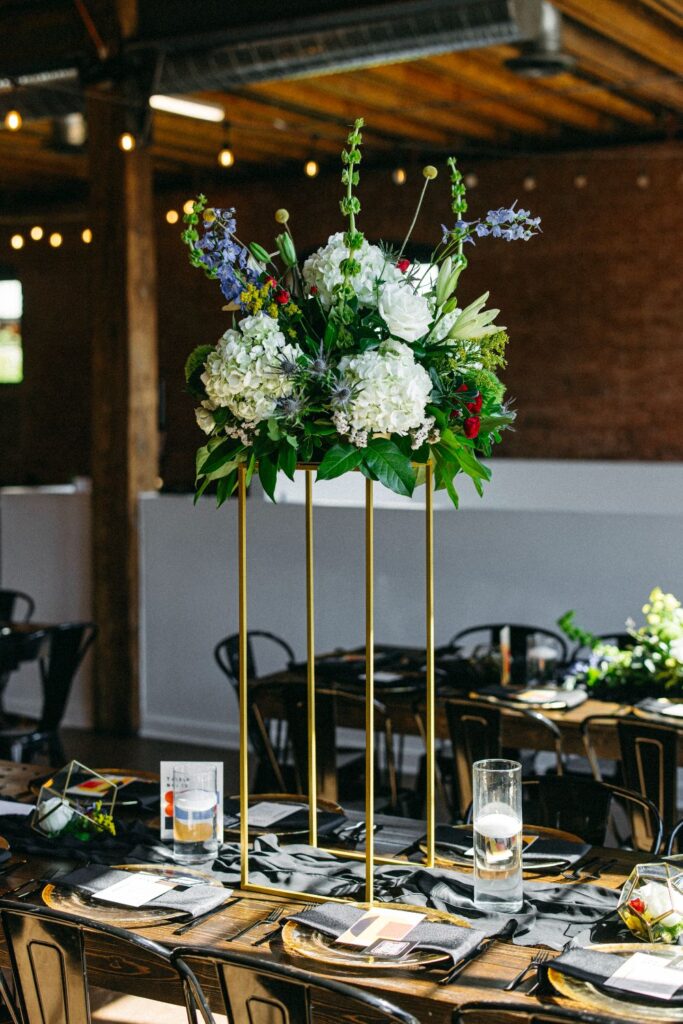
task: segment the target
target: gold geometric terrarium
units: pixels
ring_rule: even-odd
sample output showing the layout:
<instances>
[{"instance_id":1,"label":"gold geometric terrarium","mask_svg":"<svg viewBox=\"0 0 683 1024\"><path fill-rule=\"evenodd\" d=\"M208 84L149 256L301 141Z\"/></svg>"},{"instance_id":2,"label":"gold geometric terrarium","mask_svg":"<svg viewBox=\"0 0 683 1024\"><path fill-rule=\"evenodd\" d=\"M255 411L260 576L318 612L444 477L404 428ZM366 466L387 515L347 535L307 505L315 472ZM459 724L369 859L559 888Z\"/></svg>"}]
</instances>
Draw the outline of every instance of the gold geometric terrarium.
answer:
<instances>
[{"instance_id":1,"label":"gold geometric terrarium","mask_svg":"<svg viewBox=\"0 0 683 1024\"><path fill-rule=\"evenodd\" d=\"M623 888L617 910L620 916L631 932L643 941L676 944L683 933L683 870L668 863L639 864L635 867Z\"/></svg>"},{"instance_id":2,"label":"gold geometric terrarium","mask_svg":"<svg viewBox=\"0 0 683 1024\"><path fill-rule=\"evenodd\" d=\"M36 807L31 820L31 827L42 835L53 837L67 834L86 842L99 832L114 832L113 815L118 787L116 783L77 761L73 760L57 772L41 786Z\"/></svg>"}]
</instances>

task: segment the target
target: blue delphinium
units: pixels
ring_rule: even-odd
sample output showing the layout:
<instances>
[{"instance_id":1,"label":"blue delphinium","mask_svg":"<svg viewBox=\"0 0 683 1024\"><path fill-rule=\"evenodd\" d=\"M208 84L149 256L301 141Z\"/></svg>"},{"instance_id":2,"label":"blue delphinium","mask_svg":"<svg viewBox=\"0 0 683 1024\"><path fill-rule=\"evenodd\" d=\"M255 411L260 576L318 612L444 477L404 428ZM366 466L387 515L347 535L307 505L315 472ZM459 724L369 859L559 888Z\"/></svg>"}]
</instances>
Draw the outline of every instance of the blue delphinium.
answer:
<instances>
[{"instance_id":1,"label":"blue delphinium","mask_svg":"<svg viewBox=\"0 0 683 1024\"><path fill-rule=\"evenodd\" d=\"M218 280L222 293L228 302L237 302L247 283L255 283L258 279L256 273L248 266L249 252L235 237L236 225L234 208L220 209L215 208L213 212L213 219L203 221L203 235L195 244L195 251L199 251L199 259L209 274Z\"/></svg>"},{"instance_id":2,"label":"blue delphinium","mask_svg":"<svg viewBox=\"0 0 683 1024\"><path fill-rule=\"evenodd\" d=\"M474 242L473 233L478 237L490 237L502 238L507 241L520 240L528 240L540 231L541 217L531 217L530 211L516 208L516 200L511 207L502 207L496 210L489 210L484 218L474 221L458 220L451 230L442 224L443 236L442 240L445 245L451 240L456 240Z\"/></svg>"}]
</instances>

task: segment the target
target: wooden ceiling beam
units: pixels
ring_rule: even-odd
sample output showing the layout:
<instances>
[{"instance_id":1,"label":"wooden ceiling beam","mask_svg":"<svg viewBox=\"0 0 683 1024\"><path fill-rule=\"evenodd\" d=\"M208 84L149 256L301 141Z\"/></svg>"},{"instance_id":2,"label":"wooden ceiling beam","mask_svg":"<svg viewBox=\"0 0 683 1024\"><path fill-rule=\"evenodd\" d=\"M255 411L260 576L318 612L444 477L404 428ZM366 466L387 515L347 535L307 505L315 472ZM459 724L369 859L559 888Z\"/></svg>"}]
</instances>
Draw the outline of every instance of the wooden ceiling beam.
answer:
<instances>
[{"instance_id":1,"label":"wooden ceiling beam","mask_svg":"<svg viewBox=\"0 0 683 1024\"><path fill-rule=\"evenodd\" d=\"M513 73L487 60L483 50L481 54L455 53L429 58L429 64L442 69L455 80L496 99L508 103L513 107L531 112L555 122L577 128L584 132L612 134L614 127L614 122L590 109L565 97L541 91L536 84L520 78Z\"/></svg>"},{"instance_id":2,"label":"wooden ceiling beam","mask_svg":"<svg viewBox=\"0 0 683 1024\"><path fill-rule=\"evenodd\" d=\"M598 0L554 0L555 6L563 13L568 15L597 32L658 65L679 74L683 68L683 40L654 15L649 15L630 0Z\"/></svg>"},{"instance_id":3,"label":"wooden ceiling beam","mask_svg":"<svg viewBox=\"0 0 683 1024\"><path fill-rule=\"evenodd\" d=\"M641 0L645 5L661 17L672 22L683 29L683 8L678 0Z\"/></svg>"},{"instance_id":4,"label":"wooden ceiling beam","mask_svg":"<svg viewBox=\"0 0 683 1024\"><path fill-rule=\"evenodd\" d=\"M394 64L380 67L364 72L367 77L388 83L414 98L424 101L424 110L454 110L457 115L475 116L492 125L523 134L540 135L551 134L553 127L548 121L530 113L516 109L504 103L481 94L444 74L442 70L430 66L428 60L418 62Z\"/></svg>"},{"instance_id":5,"label":"wooden ceiling beam","mask_svg":"<svg viewBox=\"0 0 683 1024\"><path fill-rule=\"evenodd\" d=\"M670 109L683 112L683 85L656 66L626 51L616 44L582 29L574 23L566 20L563 27L563 45L566 51L578 59L583 70L597 77L616 84L630 94L662 105Z\"/></svg>"}]
</instances>

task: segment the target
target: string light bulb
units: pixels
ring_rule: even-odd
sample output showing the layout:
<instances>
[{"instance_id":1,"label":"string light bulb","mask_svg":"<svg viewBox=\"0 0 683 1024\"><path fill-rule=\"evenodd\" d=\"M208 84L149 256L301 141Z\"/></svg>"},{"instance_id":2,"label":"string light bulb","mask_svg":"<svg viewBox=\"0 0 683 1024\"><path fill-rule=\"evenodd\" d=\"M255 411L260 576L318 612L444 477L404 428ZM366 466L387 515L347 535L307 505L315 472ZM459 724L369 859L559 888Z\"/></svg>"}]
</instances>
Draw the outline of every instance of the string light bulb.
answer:
<instances>
[{"instance_id":1,"label":"string light bulb","mask_svg":"<svg viewBox=\"0 0 683 1024\"><path fill-rule=\"evenodd\" d=\"M119 136L118 145L121 150L125 152L132 152L136 146L136 141L134 135L129 132L124 132Z\"/></svg>"},{"instance_id":2,"label":"string light bulb","mask_svg":"<svg viewBox=\"0 0 683 1024\"><path fill-rule=\"evenodd\" d=\"M169 209L166 213L165 218L167 223L172 225L177 223L179 219L179 214L177 210L173 209Z\"/></svg>"},{"instance_id":3,"label":"string light bulb","mask_svg":"<svg viewBox=\"0 0 683 1024\"><path fill-rule=\"evenodd\" d=\"M12 248L16 250L22 249L25 243L24 237L20 234L16 234L11 237L10 243Z\"/></svg>"},{"instance_id":4,"label":"string light bulb","mask_svg":"<svg viewBox=\"0 0 683 1024\"><path fill-rule=\"evenodd\" d=\"M81 234L81 238L84 244L91 244L93 236L91 228L84 228Z\"/></svg>"},{"instance_id":5,"label":"string light bulb","mask_svg":"<svg viewBox=\"0 0 683 1024\"><path fill-rule=\"evenodd\" d=\"M467 188L473 189L478 186L478 177L475 173L471 172L464 175L464 182Z\"/></svg>"},{"instance_id":6,"label":"string light bulb","mask_svg":"<svg viewBox=\"0 0 683 1024\"><path fill-rule=\"evenodd\" d=\"M407 175L406 170L402 167L396 167L392 172L392 180L395 184L400 186L404 184L407 179Z\"/></svg>"},{"instance_id":7,"label":"string light bulb","mask_svg":"<svg viewBox=\"0 0 683 1024\"><path fill-rule=\"evenodd\" d=\"M34 225L30 230L30 236L33 241L40 241L44 235L44 231L42 227L38 225Z\"/></svg>"},{"instance_id":8,"label":"string light bulb","mask_svg":"<svg viewBox=\"0 0 683 1024\"><path fill-rule=\"evenodd\" d=\"M53 232L49 238L49 243L51 247L56 248L61 247L63 240L63 236L58 232Z\"/></svg>"},{"instance_id":9,"label":"string light bulb","mask_svg":"<svg viewBox=\"0 0 683 1024\"><path fill-rule=\"evenodd\" d=\"M647 189L650 184L650 177L645 173L643 172L637 175L636 181L637 187L641 189Z\"/></svg>"},{"instance_id":10,"label":"string light bulb","mask_svg":"<svg viewBox=\"0 0 683 1024\"><path fill-rule=\"evenodd\" d=\"M304 174L310 178L313 178L317 176L320 170L318 162L314 159L310 159L305 163L304 168Z\"/></svg>"},{"instance_id":11,"label":"string light bulb","mask_svg":"<svg viewBox=\"0 0 683 1024\"><path fill-rule=\"evenodd\" d=\"M588 182L588 177L584 174L577 174L574 179L574 184L577 189L582 189L586 187Z\"/></svg>"},{"instance_id":12,"label":"string light bulb","mask_svg":"<svg viewBox=\"0 0 683 1024\"><path fill-rule=\"evenodd\" d=\"M527 191L532 191L536 189L537 185L536 179L533 175L529 174L523 180L523 188Z\"/></svg>"},{"instance_id":13,"label":"string light bulb","mask_svg":"<svg viewBox=\"0 0 683 1024\"><path fill-rule=\"evenodd\" d=\"M231 148L227 146L222 147L218 154L217 159L220 166L224 168L229 168L233 166L235 161L234 154Z\"/></svg>"},{"instance_id":14,"label":"string light bulb","mask_svg":"<svg viewBox=\"0 0 683 1024\"><path fill-rule=\"evenodd\" d=\"M22 126L23 122L23 118L18 110L13 109L8 111L5 115L4 122L6 128L11 132L18 131Z\"/></svg>"}]
</instances>

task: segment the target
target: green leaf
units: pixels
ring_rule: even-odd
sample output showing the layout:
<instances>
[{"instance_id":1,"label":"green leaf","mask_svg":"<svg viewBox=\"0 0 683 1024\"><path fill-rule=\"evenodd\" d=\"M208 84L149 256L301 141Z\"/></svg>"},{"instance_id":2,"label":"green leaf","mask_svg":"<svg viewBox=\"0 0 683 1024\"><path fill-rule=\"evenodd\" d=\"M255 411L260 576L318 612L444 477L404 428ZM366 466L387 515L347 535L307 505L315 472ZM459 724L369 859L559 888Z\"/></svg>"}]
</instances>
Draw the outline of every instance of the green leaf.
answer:
<instances>
[{"instance_id":1,"label":"green leaf","mask_svg":"<svg viewBox=\"0 0 683 1024\"><path fill-rule=\"evenodd\" d=\"M184 369L186 383L190 383L192 377L199 367L203 369L206 360L213 350L213 346L209 345L200 345L191 352L186 361Z\"/></svg>"},{"instance_id":2,"label":"green leaf","mask_svg":"<svg viewBox=\"0 0 683 1024\"><path fill-rule=\"evenodd\" d=\"M217 507L220 507L231 495L234 491L237 485L238 475L237 469L233 469L230 473L218 481L217 490Z\"/></svg>"},{"instance_id":3,"label":"green leaf","mask_svg":"<svg viewBox=\"0 0 683 1024\"><path fill-rule=\"evenodd\" d=\"M515 413L507 413L493 414L481 417L480 428L480 433L488 433L509 426L514 422L516 418Z\"/></svg>"},{"instance_id":4,"label":"green leaf","mask_svg":"<svg viewBox=\"0 0 683 1024\"><path fill-rule=\"evenodd\" d=\"M285 441L280 448L278 458L278 468L282 469L286 476L293 481L297 462L297 450L290 444Z\"/></svg>"},{"instance_id":5,"label":"green leaf","mask_svg":"<svg viewBox=\"0 0 683 1024\"><path fill-rule=\"evenodd\" d=\"M459 509L459 495L455 488L453 481L458 469L439 452L435 451L436 468L435 479L435 484L438 488L443 487L447 492L455 508Z\"/></svg>"},{"instance_id":6,"label":"green leaf","mask_svg":"<svg viewBox=\"0 0 683 1024\"><path fill-rule=\"evenodd\" d=\"M274 495L277 477L277 465L269 455L264 455L259 458L258 467L258 473L260 481L266 493L271 500L274 501Z\"/></svg>"},{"instance_id":7,"label":"green leaf","mask_svg":"<svg viewBox=\"0 0 683 1024\"><path fill-rule=\"evenodd\" d=\"M196 489L194 497L193 504L196 505L199 499L209 484L210 482L210 477L205 477L201 484Z\"/></svg>"},{"instance_id":8,"label":"green leaf","mask_svg":"<svg viewBox=\"0 0 683 1024\"><path fill-rule=\"evenodd\" d=\"M394 442L387 439L373 438L369 440L363 456L363 462L376 476L380 482L396 493L407 496L412 495L416 482L416 474L409 458L402 454Z\"/></svg>"},{"instance_id":9,"label":"green leaf","mask_svg":"<svg viewBox=\"0 0 683 1024\"><path fill-rule=\"evenodd\" d=\"M316 479L321 480L336 478L359 467L363 458L363 451L350 443L340 442L329 449L318 468Z\"/></svg>"},{"instance_id":10,"label":"green leaf","mask_svg":"<svg viewBox=\"0 0 683 1024\"><path fill-rule=\"evenodd\" d=\"M269 439L276 442L279 441L281 434L279 426L275 418L270 418L267 422L267 432Z\"/></svg>"},{"instance_id":11,"label":"green leaf","mask_svg":"<svg viewBox=\"0 0 683 1024\"><path fill-rule=\"evenodd\" d=\"M210 475L220 468L227 462L232 460L242 451L244 446L232 439L226 439L213 449L206 460L201 464L200 471L202 475Z\"/></svg>"},{"instance_id":12,"label":"green leaf","mask_svg":"<svg viewBox=\"0 0 683 1024\"><path fill-rule=\"evenodd\" d=\"M458 453L458 458L460 465L464 472L471 476L474 480L481 479L488 481L491 479L491 470L478 461L475 455L467 448L463 446Z\"/></svg>"}]
</instances>

